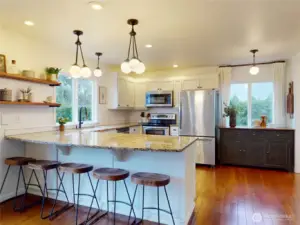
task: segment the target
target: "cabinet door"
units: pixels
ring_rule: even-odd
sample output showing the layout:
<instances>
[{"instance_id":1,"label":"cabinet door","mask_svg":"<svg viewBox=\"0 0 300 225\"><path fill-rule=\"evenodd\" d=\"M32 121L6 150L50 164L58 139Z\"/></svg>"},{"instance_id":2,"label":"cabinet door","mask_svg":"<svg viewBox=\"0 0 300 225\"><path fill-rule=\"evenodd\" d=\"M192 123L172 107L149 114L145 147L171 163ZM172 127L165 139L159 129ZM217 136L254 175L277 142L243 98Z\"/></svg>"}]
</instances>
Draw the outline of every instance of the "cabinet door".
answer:
<instances>
[{"instance_id":1,"label":"cabinet door","mask_svg":"<svg viewBox=\"0 0 300 225\"><path fill-rule=\"evenodd\" d=\"M221 159L222 163L227 163L239 165L243 165L245 162L245 158L246 152L245 143L241 140L233 140L228 139L221 141L223 142L222 144Z\"/></svg>"},{"instance_id":2,"label":"cabinet door","mask_svg":"<svg viewBox=\"0 0 300 225\"><path fill-rule=\"evenodd\" d=\"M186 80L182 81L182 90L194 90L199 88L199 81L198 79L195 79L191 80Z\"/></svg>"},{"instance_id":3,"label":"cabinet door","mask_svg":"<svg viewBox=\"0 0 300 225\"><path fill-rule=\"evenodd\" d=\"M173 98L174 102L173 103L174 107L179 107L180 101L181 84L181 81L175 81L174 84L174 94Z\"/></svg>"},{"instance_id":4,"label":"cabinet door","mask_svg":"<svg viewBox=\"0 0 300 225\"><path fill-rule=\"evenodd\" d=\"M144 83L136 83L134 84L135 90L135 95L134 93L135 99L135 107L138 108L145 108L146 88L146 84Z\"/></svg>"},{"instance_id":5,"label":"cabinet door","mask_svg":"<svg viewBox=\"0 0 300 225\"><path fill-rule=\"evenodd\" d=\"M214 76L210 77L212 78L200 78L199 81L199 88L208 89L218 89L219 87L218 78Z\"/></svg>"},{"instance_id":6,"label":"cabinet door","mask_svg":"<svg viewBox=\"0 0 300 225\"><path fill-rule=\"evenodd\" d=\"M249 139L249 140L247 143L246 153L245 162L246 165L255 166L264 166L264 156L265 152L268 148L268 143L266 140L262 139Z\"/></svg>"},{"instance_id":7,"label":"cabinet door","mask_svg":"<svg viewBox=\"0 0 300 225\"><path fill-rule=\"evenodd\" d=\"M161 81L159 82L151 82L147 83L147 90L152 91L162 90L167 91L172 91L173 89L173 82L171 81Z\"/></svg>"},{"instance_id":8,"label":"cabinet door","mask_svg":"<svg viewBox=\"0 0 300 225\"><path fill-rule=\"evenodd\" d=\"M127 92L126 97L126 106L129 107L134 107L134 83L129 81L126 81Z\"/></svg>"},{"instance_id":9,"label":"cabinet door","mask_svg":"<svg viewBox=\"0 0 300 225\"><path fill-rule=\"evenodd\" d=\"M126 107L127 103L128 105L127 101L128 97L126 96L128 95L127 90L127 81L125 79L119 78L118 79L118 107Z\"/></svg>"},{"instance_id":10,"label":"cabinet door","mask_svg":"<svg viewBox=\"0 0 300 225\"><path fill-rule=\"evenodd\" d=\"M271 140L270 139L268 148L266 149L265 156L265 165L272 167L283 168L284 168L288 167L289 161L289 147L290 141L282 140L278 139L280 140Z\"/></svg>"}]
</instances>

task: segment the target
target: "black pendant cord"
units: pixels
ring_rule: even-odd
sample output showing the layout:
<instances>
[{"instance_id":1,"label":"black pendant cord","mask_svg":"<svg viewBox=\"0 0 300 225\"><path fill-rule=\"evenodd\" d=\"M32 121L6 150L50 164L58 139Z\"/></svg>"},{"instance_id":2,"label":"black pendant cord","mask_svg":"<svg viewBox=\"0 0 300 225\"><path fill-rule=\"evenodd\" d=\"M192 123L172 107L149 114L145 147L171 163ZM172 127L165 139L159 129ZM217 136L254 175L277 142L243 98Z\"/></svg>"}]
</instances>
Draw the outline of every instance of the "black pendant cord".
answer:
<instances>
[{"instance_id":1,"label":"black pendant cord","mask_svg":"<svg viewBox=\"0 0 300 225\"><path fill-rule=\"evenodd\" d=\"M82 49L81 44L79 46L80 50L83 63L83 67L87 67L85 63L84 56L83 58L83 53Z\"/></svg>"},{"instance_id":2,"label":"black pendant cord","mask_svg":"<svg viewBox=\"0 0 300 225\"><path fill-rule=\"evenodd\" d=\"M97 67L96 69L100 69L99 65L99 61L100 57L98 54L98 58Z\"/></svg>"},{"instance_id":3,"label":"black pendant cord","mask_svg":"<svg viewBox=\"0 0 300 225\"><path fill-rule=\"evenodd\" d=\"M134 35L134 42L135 48L136 58L139 59L139 57L137 48L136 39Z\"/></svg>"},{"instance_id":4,"label":"black pendant cord","mask_svg":"<svg viewBox=\"0 0 300 225\"><path fill-rule=\"evenodd\" d=\"M255 53L253 53L253 66L255 66L256 65L255 60Z\"/></svg>"},{"instance_id":5,"label":"black pendant cord","mask_svg":"<svg viewBox=\"0 0 300 225\"><path fill-rule=\"evenodd\" d=\"M128 55L127 59L128 61L130 57L130 53L132 42L132 36L130 36L130 41L128 51Z\"/></svg>"},{"instance_id":6,"label":"black pendant cord","mask_svg":"<svg viewBox=\"0 0 300 225\"><path fill-rule=\"evenodd\" d=\"M76 42L75 41L76 47L76 53L75 64L73 65L78 65L78 50L79 46L81 43L79 39L79 35Z\"/></svg>"}]
</instances>

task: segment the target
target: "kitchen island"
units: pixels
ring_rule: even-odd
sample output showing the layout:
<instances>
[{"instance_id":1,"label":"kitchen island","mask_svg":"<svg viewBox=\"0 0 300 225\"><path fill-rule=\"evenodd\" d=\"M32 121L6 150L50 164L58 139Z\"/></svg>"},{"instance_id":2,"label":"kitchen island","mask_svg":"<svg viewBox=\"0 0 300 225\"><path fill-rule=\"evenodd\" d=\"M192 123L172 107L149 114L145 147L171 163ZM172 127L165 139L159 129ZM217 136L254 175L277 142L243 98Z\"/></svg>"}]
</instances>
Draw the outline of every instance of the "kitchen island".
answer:
<instances>
[{"instance_id":1,"label":"kitchen island","mask_svg":"<svg viewBox=\"0 0 300 225\"><path fill-rule=\"evenodd\" d=\"M171 177L171 181L167 188L176 224L186 225L191 217L194 209L196 192L195 169L195 163L194 156L196 144L196 139L191 137L181 137L157 136L138 134L121 134L105 132L98 132L96 130L70 130L63 132L51 131L47 132L31 133L16 135L8 135L5 139L15 142L23 142L26 156L40 159L57 160L63 163L70 162L91 164L95 168L106 167L119 168L128 170L131 174L137 172L146 172L167 174ZM156 207L156 189L147 187L145 193L145 206ZM100 203L101 208L106 209L106 198L105 183L100 182L100 187L96 193ZM138 191L134 206L138 217L141 217L142 193L141 188ZM157 222L157 210L145 210L144 219ZM118 185L117 196L118 200L124 201L128 200L122 185ZM64 183L70 197L72 192L71 177L66 175ZM125 215L129 215L129 207L117 204L117 213ZM161 222L164 224L172 224L169 214L161 213ZM167 201L162 190L161 195L161 208L168 209ZM49 178L48 184L56 187L57 183L54 172ZM88 182L82 181L81 189L87 192L91 192ZM135 186L128 180L129 191L132 197ZM82 198L80 201L82 205L89 205L89 199ZM39 194L38 190L31 189L32 193ZM111 198L113 198L113 194L110 190ZM114 209L110 207L110 212Z\"/></svg>"}]
</instances>

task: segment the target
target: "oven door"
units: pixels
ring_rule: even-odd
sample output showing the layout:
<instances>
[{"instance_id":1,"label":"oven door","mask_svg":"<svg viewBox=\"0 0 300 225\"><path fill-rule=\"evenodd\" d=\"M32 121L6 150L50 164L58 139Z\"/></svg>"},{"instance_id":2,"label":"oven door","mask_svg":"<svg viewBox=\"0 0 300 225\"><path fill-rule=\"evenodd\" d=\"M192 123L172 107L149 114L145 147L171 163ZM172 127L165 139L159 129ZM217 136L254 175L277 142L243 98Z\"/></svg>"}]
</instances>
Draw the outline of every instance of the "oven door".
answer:
<instances>
[{"instance_id":1,"label":"oven door","mask_svg":"<svg viewBox=\"0 0 300 225\"><path fill-rule=\"evenodd\" d=\"M146 107L172 107L173 105L173 96L172 91L152 91L146 93Z\"/></svg>"},{"instance_id":2,"label":"oven door","mask_svg":"<svg viewBox=\"0 0 300 225\"><path fill-rule=\"evenodd\" d=\"M143 127L143 134L152 135L162 135L166 136L167 135L168 137L169 133L169 128L167 127Z\"/></svg>"}]
</instances>

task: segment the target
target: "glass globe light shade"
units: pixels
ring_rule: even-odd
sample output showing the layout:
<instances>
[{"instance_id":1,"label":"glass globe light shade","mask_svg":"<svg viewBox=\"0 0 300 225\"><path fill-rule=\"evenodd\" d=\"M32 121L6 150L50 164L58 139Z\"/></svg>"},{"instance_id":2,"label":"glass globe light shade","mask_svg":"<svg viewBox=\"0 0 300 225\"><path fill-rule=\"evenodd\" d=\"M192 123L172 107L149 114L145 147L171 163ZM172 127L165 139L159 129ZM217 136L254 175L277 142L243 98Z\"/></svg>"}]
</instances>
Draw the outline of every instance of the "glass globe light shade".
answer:
<instances>
[{"instance_id":1,"label":"glass globe light shade","mask_svg":"<svg viewBox=\"0 0 300 225\"><path fill-rule=\"evenodd\" d=\"M135 70L136 74L143 74L144 73L146 68L145 67L144 63L140 62L136 68Z\"/></svg>"},{"instance_id":2,"label":"glass globe light shade","mask_svg":"<svg viewBox=\"0 0 300 225\"><path fill-rule=\"evenodd\" d=\"M102 75L102 70L100 68L96 68L94 71L94 76L99 77L103 76Z\"/></svg>"},{"instance_id":3,"label":"glass globe light shade","mask_svg":"<svg viewBox=\"0 0 300 225\"><path fill-rule=\"evenodd\" d=\"M249 71L251 75L257 75L259 72L259 67L255 66L253 66L249 69L251 70Z\"/></svg>"},{"instance_id":4,"label":"glass globe light shade","mask_svg":"<svg viewBox=\"0 0 300 225\"><path fill-rule=\"evenodd\" d=\"M86 66L85 66L82 68L81 69L80 73L82 77L87 78L91 76L91 70Z\"/></svg>"},{"instance_id":5,"label":"glass globe light shade","mask_svg":"<svg viewBox=\"0 0 300 225\"><path fill-rule=\"evenodd\" d=\"M126 74L128 74L132 71L129 64L128 60L124 61L121 65L121 71Z\"/></svg>"},{"instance_id":6,"label":"glass globe light shade","mask_svg":"<svg viewBox=\"0 0 300 225\"><path fill-rule=\"evenodd\" d=\"M80 74L81 68L77 65L73 64L75 65L72 65L69 71L69 72L71 76L71 77L75 78L79 78L81 76Z\"/></svg>"},{"instance_id":7,"label":"glass globe light shade","mask_svg":"<svg viewBox=\"0 0 300 225\"><path fill-rule=\"evenodd\" d=\"M140 61L136 58L132 58L129 62L129 64L130 68L134 71L140 63Z\"/></svg>"}]
</instances>

